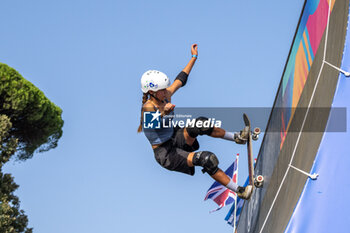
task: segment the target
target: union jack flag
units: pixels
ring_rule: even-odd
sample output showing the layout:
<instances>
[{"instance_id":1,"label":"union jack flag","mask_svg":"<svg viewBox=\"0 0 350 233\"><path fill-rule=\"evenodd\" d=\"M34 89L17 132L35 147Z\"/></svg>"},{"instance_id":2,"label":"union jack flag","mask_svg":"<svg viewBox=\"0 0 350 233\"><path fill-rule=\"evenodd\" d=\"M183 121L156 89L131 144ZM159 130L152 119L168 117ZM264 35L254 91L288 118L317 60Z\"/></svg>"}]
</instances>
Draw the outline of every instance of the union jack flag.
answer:
<instances>
[{"instance_id":1,"label":"union jack flag","mask_svg":"<svg viewBox=\"0 0 350 233\"><path fill-rule=\"evenodd\" d=\"M229 225L231 225L234 229L234 233L235 231L235 230L238 225L239 218L243 207L244 201L245 200L238 197L235 203L234 202L230 210L225 218L225 219ZM248 177L245 182L244 186L247 186L249 182L249 177Z\"/></svg>"},{"instance_id":2,"label":"union jack flag","mask_svg":"<svg viewBox=\"0 0 350 233\"><path fill-rule=\"evenodd\" d=\"M224 186L217 182L214 182L210 188L208 189L207 194L204 200L211 199L219 205L219 206L216 210L210 211L212 212L216 211L220 209L226 205L228 205L236 201L237 195L236 193L228 189ZM225 172L233 181L235 183L237 183L238 167L239 154L237 154L236 159L233 163Z\"/></svg>"},{"instance_id":3,"label":"union jack flag","mask_svg":"<svg viewBox=\"0 0 350 233\"><path fill-rule=\"evenodd\" d=\"M237 197L237 199L235 203L232 206L225 219L229 225L231 225L234 229L234 233L238 224L239 219L242 209L243 209L244 199ZM245 188L249 183L249 176L248 176L244 185ZM257 160L257 158L255 158L254 161L254 168Z\"/></svg>"}]
</instances>

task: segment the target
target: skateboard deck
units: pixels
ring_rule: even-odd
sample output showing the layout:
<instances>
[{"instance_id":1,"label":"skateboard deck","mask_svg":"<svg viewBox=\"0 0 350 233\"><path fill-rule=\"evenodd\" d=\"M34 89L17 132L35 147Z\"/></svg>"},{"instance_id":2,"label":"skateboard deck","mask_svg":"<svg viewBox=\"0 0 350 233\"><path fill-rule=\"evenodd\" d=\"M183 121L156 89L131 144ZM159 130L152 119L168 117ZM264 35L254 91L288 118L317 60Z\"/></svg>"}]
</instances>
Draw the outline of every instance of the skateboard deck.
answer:
<instances>
[{"instance_id":1,"label":"skateboard deck","mask_svg":"<svg viewBox=\"0 0 350 233\"><path fill-rule=\"evenodd\" d=\"M243 117L243 118L245 125L244 131L246 138L247 136L247 144L248 160L248 164L249 180L249 184L252 185L254 184L254 174L253 159L252 144L252 140L251 125L250 121L247 115L244 112Z\"/></svg>"},{"instance_id":2,"label":"skateboard deck","mask_svg":"<svg viewBox=\"0 0 350 233\"><path fill-rule=\"evenodd\" d=\"M253 132L252 133L251 127L251 123L247 115L244 112L243 117L243 118L245 125L243 132L244 137L247 139L247 144L248 164L249 180L249 184L258 187L262 187L263 181L263 177L260 175L256 177L255 178L254 171L254 162L252 144L252 139L257 140L260 133L260 129L255 127Z\"/></svg>"}]
</instances>

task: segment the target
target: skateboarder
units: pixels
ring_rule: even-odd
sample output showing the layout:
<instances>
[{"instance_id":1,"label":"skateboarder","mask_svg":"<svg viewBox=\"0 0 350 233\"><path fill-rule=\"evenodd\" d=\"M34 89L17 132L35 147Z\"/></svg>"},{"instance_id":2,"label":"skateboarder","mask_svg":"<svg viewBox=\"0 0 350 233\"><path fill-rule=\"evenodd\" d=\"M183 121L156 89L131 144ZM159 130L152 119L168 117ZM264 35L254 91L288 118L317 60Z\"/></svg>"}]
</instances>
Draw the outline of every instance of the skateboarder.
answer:
<instances>
[{"instance_id":1,"label":"skateboarder","mask_svg":"<svg viewBox=\"0 0 350 233\"><path fill-rule=\"evenodd\" d=\"M184 69L179 73L174 82L170 86L170 80L164 73L154 70L149 70L142 75L141 82L141 88L143 92L143 96L140 125L138 131L139 133L143 130L145 135L151 144L157 162L163 167L169 170L180 172L194 176L195 171L194 166L201 166L203 172L207 172L213 179L235 192L243 199L249 199L253 188L251 184L245 187L239 186L230 179L218 166L219 162L217 156L213 153L209 151L195 151L199 149L199 144L197 140L197 136L202 135L207 135L216 138L220 138L233 141L240 144L244 144L246 139L242 139L239 133L227 132L223 129L216 127L204 127L202 123L209 119L202 117L196 118L196 123L194 127L181 128L177 127L163 127L156 129L143 128L143 112L155 112L162 117L174 115L173 111L175 106L171 102L172 95L181 87L185 86L190 72L198 56L198 48L197 44L192 44L191 49L192 57ZM196 127L201 124L203 127Z\"/></svg>"}]
</instances>

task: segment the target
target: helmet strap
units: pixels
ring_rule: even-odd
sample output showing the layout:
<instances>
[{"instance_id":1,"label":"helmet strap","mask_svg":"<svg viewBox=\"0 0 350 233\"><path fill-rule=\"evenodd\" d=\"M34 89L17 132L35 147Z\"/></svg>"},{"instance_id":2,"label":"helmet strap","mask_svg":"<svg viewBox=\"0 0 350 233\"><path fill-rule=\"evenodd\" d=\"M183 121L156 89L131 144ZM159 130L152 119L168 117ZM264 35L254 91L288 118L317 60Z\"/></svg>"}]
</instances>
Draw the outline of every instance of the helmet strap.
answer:
<instances>
[{"instance_id":1,"label":"helmet strap","mask_svg":"<svg viewBox=\"0 0 350 233\"><path fill-rule=\"evenodd\" d=\"M165 103L163 102L165 101L161 100L154 95L150 93L149 92L150 96L151 96L157 100L158 101L162 103Z\"/></svg>"}]
</instances>

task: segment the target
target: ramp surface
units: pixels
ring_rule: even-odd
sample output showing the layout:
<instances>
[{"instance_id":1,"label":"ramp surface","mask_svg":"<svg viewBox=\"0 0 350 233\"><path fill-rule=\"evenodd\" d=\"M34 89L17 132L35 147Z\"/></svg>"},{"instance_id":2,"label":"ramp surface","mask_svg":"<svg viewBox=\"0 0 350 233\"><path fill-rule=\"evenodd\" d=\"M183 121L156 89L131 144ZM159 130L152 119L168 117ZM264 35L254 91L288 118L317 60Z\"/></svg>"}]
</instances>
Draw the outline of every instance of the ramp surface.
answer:
<instances>
[{"instance_id":1,"label":"ramp surface","mask_svg":"<svg viewBox=\"0 0 350 233\"><path fill-rule=\"evenodd\" d=\"M349 212L350 204L348 200L350 189L350 181L347 176L349 172L350 156L350 134L349 121L347 121L347 130L343 133L326 132L324 135L312 169L312 173L318 173L319 177L316 181L308 180L303 191L295 210L287 227L286 232L336 232L340 233L350 232L349 228L350 216ZM347 116L349 116L350 102L350 79L340 74L337 88L332 107L347 107ZM342 66L342 70L350 70L350 31L348 28L347 33ZM338 116L331 111L330 118L327 125L327 128L339 121Z\"/></svg>"},{"instance_id":2,"label":"ramp surface","mask_svg":"<svg viewBox=\"0 0 350 233\"><path fill-rule=\"evenodd\" d=\"M319 158L320 152L329 153L323 146L325 139L321 143L325 130L332 131L333 125L329 124L329 119L331 106L346 107L343 103L335 104L333 100L338 81L339 71L327 64L327 62L337 67L341 66L347 30L349 9L349 0L306 0L303 9L276 97L273 110L272 110L255 169L255 174L265 176L264 189L255 189L251 200L244 203L238 226L238 232L282 232L286 230L290 232L319 232L312 229L304 230L305 222L301 221L308 213L304 212L303 198L307 198L308 186L311 182L305 175L291 168L292 165L309 173L314 163L315 157ZM338 174L336 169L328 180L338 179L344 183L345 178L343 173ZM332 199L327 200L322 201L330 205ZM326 224L331 222L322 219L318 219ZM339 116L333 110L331 115ZM318 189L325 193L324 189ZM296 230L295 226L301 226ZM311 195L309 199L315 198ZM312 207L307 211L312 211Z\"/></svg>"}]
</instances>

